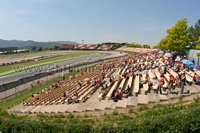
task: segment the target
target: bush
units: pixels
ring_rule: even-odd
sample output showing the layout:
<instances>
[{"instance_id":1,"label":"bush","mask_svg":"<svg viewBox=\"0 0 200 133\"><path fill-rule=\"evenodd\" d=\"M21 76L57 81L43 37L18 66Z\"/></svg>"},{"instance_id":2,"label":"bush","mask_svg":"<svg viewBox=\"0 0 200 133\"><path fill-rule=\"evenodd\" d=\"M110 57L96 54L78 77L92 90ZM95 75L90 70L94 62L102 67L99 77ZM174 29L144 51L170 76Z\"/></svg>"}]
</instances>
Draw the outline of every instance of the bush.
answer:
<instances>
[{"instance_id":1,"label":"bush","mask_svg":"<svg viewBox=\"0 0 200 133\"><path fill-rule=\"evenodd\" d=\"M88 114L84 114L84 117L87 118L89 117Z\"/></svg>"},{"instance_id":2,"label":"bush","mask_svg":"<svg viewBox=\"0 0 200 133\"><path fill-rule=\"evenodd\" d=\"M158 103L156 104L155 105L154 103L153 108L158 108L162 107L162 104Z\"/></svg>"},{"instance_id":3,"label":"bush","mask_svg":"<svg viewBox=\"0 0 200 133\"><path fill-rule=\"evenodd\" d=\"M83 123L79 124L75 123L77 124L71 123L73 124L67 124L66 127L65 132L70 133L87 133L91 132L92 127L90 125Z\"/></svg>"},{"instance_id":4,"label":"bush","mask_svg":"<svg viewBox=\"0 0 200 133\"><path fill-rule=\"evenodd\" d=\"M118 115L118 111L115 110L111 113L114 115Z\"/></svg>"},{"instance_id":5,"label":"bush","mask_svg":"<svg viewBox=\"0 0 200 133\"><path fill-rule=\"evenodd\" d=\"M128 112L129 113L133 113L134 112L132 108L130 108Z\"/></svg>"},{"instance_id":6,"label":"bush","mask_svg":"<svg viewBox=\"0 0 200 133\"><path fill-rule=\"evenodd\" d=\"M146 105L141 105L140 107L139 105L138 111L141 111L149 109L148 108L148 106Z\"/></svg>"},{"instance_id":7,"label":"bush","mask_svg":"<svg viewBox=\"0 0 200 133\"><path fill-rule=\"evenodd\" d=\"M105 117L109 115L105 112L104 112L103 116L105 116Z\"/></svg>"},{"instance_id":8,"label":"bush","mask_svg":"<svg viewBox=\"0 0 200 133\"><path fill-rule=\"evenodd\" d=\"M74 115L71 113L69 113L66 117L66 118L70 118L70 119L74 118Z\"/></svg>"},{"instance_id":9,"label":"bush","mask_svg":"<svg viewBox=\"0 0 200 133\"><path fill-rule=\"evenodd\" d=\"M68 114L67 117L74 118L69 120L68 125L64 120L60 118L56 119L50 123L38 122L23 120L27 118L27 116L20 117L16 115L9 115L5 113L6 117L2 117L3 111L0 117L0 131L4 133L25 132L47 133L51 132L62 133L68 132L71 133L76 132L80 133L84 132L101 133L112 133L116 132L120 133L129 132L134 132L149 133L153 132L157 133L162 132L173 132L177 133L182 132L200 132L200 107L197 102L190 105L192 106L187 106L183 105L179 106L166 106L162 108L158 109L146 110L148 111L140 113L133 120L129 115L117 115L118 111L113 111L113 115L108 115L109 119L107 120L110 122L106 122L98 121L102 123L97 124L91 119L85 119L81 120L73 115L72 113ZM38 117L45 120L51 117L46 115L38 114ZM58 115L56 117L62 117L65 115ZM144 106L139 106L143 109L147 107ZM112 116L116 115L118 116Z\"/></svg>"},{"instance_id":10,"label":"bush","mask_svg":"<svg viewBox=\"0 0 200 133\"><path fill-rule=\"evenodd\" d=\"M93 128L93 129L92 133L112 133L116 132L114 126L113 128L113 123L104 123L100 124Z\"/></svg>"}]
</instances>

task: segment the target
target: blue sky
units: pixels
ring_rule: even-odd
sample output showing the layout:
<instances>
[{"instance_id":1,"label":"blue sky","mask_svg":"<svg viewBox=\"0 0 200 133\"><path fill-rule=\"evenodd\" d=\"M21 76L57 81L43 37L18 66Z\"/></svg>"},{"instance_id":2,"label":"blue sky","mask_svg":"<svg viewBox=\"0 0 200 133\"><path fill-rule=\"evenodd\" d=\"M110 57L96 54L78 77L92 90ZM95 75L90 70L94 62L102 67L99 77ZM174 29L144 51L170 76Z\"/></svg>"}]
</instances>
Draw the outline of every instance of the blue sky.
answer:
<instances>
[{"instance_id":1,"label":"blue sky","mask_svg":"<svg viewBox=\"0 0 200 133\"><path fill-rule=\"evenodd\" d=\"M74 41L81 43L83 39L85 43L120 42L137 43L155 45L157 45L162 38L166 36L166 30L174 25L179 19L188 18L188 26L194 25L200 17L199 13L200 11L200 0L0 0L0 39L13 40L13 39L22 40L49 41L58 41L62 40L69 41Z\"/></svg>"}]
</instances>

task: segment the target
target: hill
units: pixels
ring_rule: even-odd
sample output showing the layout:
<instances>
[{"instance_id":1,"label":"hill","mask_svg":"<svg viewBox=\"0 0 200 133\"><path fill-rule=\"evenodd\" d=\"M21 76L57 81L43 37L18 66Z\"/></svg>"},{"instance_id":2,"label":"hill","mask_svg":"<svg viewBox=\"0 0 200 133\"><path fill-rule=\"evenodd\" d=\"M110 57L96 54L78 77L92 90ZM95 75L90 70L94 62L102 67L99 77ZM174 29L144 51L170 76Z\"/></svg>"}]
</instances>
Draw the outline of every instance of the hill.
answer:
<instances>
[{"instance_id":1,"label":"hill","mask_svg":"<svg viewBox=\"0 0 200 133\"><path fill-rule=\"evenodd\" d=\"M11 47L26 48L30 48L34 46L39 47L46 48L50 48L56 46L54 45L60 46L62 44L77 44L77 42L69 41L60 41L44 42L39 42L31 40L24 41L20 40L4 40L0 39L0 47Z\"/></svg>"}]
</instances>

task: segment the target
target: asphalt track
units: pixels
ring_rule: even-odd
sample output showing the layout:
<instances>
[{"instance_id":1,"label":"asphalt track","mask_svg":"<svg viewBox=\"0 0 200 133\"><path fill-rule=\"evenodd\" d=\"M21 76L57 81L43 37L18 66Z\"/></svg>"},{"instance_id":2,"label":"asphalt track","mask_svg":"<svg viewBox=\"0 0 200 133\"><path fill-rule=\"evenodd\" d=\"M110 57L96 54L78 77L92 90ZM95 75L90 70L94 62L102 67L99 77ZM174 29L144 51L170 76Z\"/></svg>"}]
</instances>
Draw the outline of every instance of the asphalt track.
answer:
<instances>
[{"instance_id":1,"label":"asphalt track","mask_svg":"<svg viewBox=\"0 0 200 133\"><path fill-rule=\"evenodd\" d=\"M69 65L74 64L80 62L88 62L94 60L98 60L98 59L107 57L112 56L116 56L114 57L122 55L120 52L114 52L110 51L108 52L99 52L99 54L92 54L88 56L88 55L76 57L69 58L60 62L54 61L56 62L52 62L52 64L60 66ZM22 78L26 77L33 76L38 73L41 73L41 71L37 71L33 69L30 71L24 71L9 75L1 77L0 78L0 85L11 82L16 81ZM47 67L48 69L49 65L44 65L46 66L42 66L42 72L47 71ZM91 60L88 60L89 59Z\"/></svg>"}]
</instances>

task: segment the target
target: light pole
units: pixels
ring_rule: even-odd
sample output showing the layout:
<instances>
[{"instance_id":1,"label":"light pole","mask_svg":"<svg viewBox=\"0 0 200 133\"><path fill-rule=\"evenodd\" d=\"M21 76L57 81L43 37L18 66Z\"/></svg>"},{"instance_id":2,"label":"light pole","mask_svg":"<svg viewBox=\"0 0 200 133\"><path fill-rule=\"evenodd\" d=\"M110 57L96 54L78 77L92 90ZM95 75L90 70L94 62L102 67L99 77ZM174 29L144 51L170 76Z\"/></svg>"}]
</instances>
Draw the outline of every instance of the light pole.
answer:
<instances>
[{"instance_id":1,"label":"light pole","mask_svg":"<svg viewBox=\"0 0 200 133\"><path fill-rule=\"evenodd\" d=\"M84 41L83 39L82 42L82 46L84 42Z\"/></svg>"}]
</instances>

